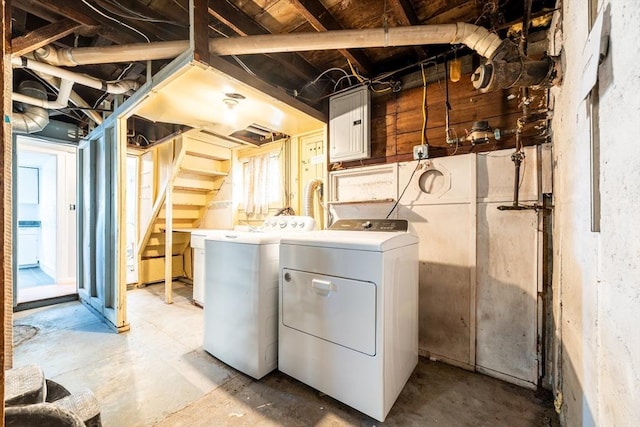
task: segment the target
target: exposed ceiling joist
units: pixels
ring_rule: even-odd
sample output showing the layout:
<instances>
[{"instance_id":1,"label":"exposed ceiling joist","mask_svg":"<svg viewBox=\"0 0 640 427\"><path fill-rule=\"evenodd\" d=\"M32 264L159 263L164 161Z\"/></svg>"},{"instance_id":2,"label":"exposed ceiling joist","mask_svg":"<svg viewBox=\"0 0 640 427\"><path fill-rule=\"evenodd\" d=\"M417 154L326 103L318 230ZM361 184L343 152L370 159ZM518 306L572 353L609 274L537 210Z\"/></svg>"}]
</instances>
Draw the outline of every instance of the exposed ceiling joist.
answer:
<instances>
[{"instance_id":1,"label":"exposed ceiling joist","mask_svg":"<svg viewBox=\"0 0 640 427\"><path fill-rule=\"evenodd\" d=\"M319 0L291 0L291 5L295 7L304 18L319 32L344 29L335 19L331 14L322 4ZM373 66L371 62L363 52L355 49L341 49L337 50L354 65L358 67L360 71L365 74L371 74L373 70Z\"/></svg>"},{"instance_id":2,"label":"exposed ceiling joist","mask_svg":"<svg viewBox=\"0 0 640 427\"><path fill-rule=\"evenodd\" d=\"M11 5L12 9L17 9L26 12L39 18L49 22L55 22L63 18L60 15L46 8L41 6L37 0L12 0Z\"/></svg>"},{"instance_id":3,"label":"exposed ceiling joist","mask_svg":"<svg viewBox=\"0 0 640 427\"><path fill-rule=\"evenodd\" d=\"M109 24L103 27L100 22L83 13L78 9L67 2L62 2L55 0L38 0L37 2L33 0L14 0L14 5L24 10L31 11L32 4L37 4L40 9L44 8L44 10L56 18L52 21L57 21L65 17L89 27L99 27L98 33L111 42L118 44L128 44L137 40L119 29L114 28Z\"/></svg>"},{"instance_id":4,"label":"exposed ceiling joist","mask_svg":"<svg viewBox=\"0 0 640 427\"><path fill-rule=\"evenodd\" d=\"M228 27L238 35L242 36L271 34L270 32L239 10L226 1L220 1L215 3L215 8L209 7L209 14ZM307 81L312 80L320 71L310 64L301 56L295 53L280 53L267 55L279 64L286 71L294 74Z\"/></svg>"},{"instance_id":5,"label":"exposed ceiling joist","mask_svg":"<svg viewBox=\"0 0 640 427\"><path fill-rule=\"evenodd\" d=\"M188 22L180 22L175 18L163 17L153 10L143 4L143 2L110 2L102 0L92 0L91 4L96 4L98 9L115 19L122 21L146 34L150 39L164 40L187 39L189 34L188 27ZM98 17L102 21L103 15Z\"/></svg>"},{"instance_id":6,"label":"exposed ceiling joist","mask_svg":"<svg viewBox=\"0 0 640 427\"><path fill-rule=\"evenodd\" d=\"M63 19L63 20L55 22L28 33L23 36L13 38L11 42L12 56L21 56L62 38L72 33L83 25L69 19Z\"/></svg>"}]
</instances>

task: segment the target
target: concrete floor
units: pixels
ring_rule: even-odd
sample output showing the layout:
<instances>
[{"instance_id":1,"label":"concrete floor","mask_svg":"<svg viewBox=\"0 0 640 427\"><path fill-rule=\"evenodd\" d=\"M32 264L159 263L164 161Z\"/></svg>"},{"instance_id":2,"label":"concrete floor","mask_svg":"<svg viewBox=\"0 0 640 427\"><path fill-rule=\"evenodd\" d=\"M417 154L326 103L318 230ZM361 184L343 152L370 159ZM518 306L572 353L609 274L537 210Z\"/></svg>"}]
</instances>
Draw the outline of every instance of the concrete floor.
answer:
<instances>
[{"instance_id":1,"label":"concrete floor","mask_svg":"<svg viewBox=\"0 0 640 427\"><path fill-rule=\"evenodd\" d=\"M128 309L131 331L116 335L80 303L74 302L15 313L14 320L16 340L15 366L37 363L44 369L46 376L73 391L89 387L101 402L103 426L342 426L559 426L551 401L537 397L535 393L498 380L421 358L418 366L383 424L277 371L257 382L225 365L202 350L202 310L190 303L191 288L176 283L173 305L163 303L161 284L128 292Z\"/></svg>"}]
</instances>

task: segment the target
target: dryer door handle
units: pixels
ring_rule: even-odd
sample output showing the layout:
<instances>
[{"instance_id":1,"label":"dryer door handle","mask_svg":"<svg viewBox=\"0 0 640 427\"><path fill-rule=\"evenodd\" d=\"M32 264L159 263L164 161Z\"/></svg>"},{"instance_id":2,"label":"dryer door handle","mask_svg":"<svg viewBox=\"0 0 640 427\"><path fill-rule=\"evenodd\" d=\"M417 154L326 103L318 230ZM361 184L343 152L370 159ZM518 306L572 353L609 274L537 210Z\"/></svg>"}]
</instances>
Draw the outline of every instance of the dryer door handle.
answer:
<instances>
[{"instance_id":1,"label":"dryer door handle","mask_svg":"<svg viewBox=\"0 0 640 427\"><path fill-rule=\"evenodd\" d=\"M328 296L330 292L333 292L337 290L337 286L330 281L317 279L312 279L311 286L315 291L319 295Z\"/></svg>"}]
</instances>

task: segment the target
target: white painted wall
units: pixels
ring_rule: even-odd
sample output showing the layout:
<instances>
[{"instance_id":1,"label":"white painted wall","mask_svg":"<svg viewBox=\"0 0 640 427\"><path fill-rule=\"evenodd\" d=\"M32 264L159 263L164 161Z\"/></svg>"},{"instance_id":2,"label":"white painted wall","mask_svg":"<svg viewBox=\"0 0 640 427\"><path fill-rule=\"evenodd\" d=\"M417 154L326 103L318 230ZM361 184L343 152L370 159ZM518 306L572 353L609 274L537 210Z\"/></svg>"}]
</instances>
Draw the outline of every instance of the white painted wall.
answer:
<instances>
[{"instance_id":1,"label":"white painted wall","mask_svg":"<svg viewBox=\"0 0 640 427\"><path fill-rule=\"evenodd\" d=\"M566 426L595 425L610 426L637 425L640 419L640 264L640 145L637 140L640 111L640 66L640 3L636 0L601 1L601 10L610 9L611 36L608 56L600 67L600 138L601 232L590 232L590 144L589 121L579 94L583 68L582 52L589 28L586 2L562 1L562 27L552 38L556 43L551 52L562 44L565 68L562 86L552 91L555 101L553 128L554 132L554 319L559 340L555 353L557 404L562 402L561 419Z\"/></svg>"},{"instance_id":2,"label":"white painted wall","mask_svg":"<svg viewBox=\"0 0 640 427\"><path fill-rule=\"evenodd\" d=\"M40 268L44 272L55 279L57 272L56 260L57 249L56 244L58 231L57 228L57 196L58 192L57 179L57 156L48 156L46 161L42 164L40 181L41 195L40 203L41 235L39 253Z\"/></svg>"}]
</instances>

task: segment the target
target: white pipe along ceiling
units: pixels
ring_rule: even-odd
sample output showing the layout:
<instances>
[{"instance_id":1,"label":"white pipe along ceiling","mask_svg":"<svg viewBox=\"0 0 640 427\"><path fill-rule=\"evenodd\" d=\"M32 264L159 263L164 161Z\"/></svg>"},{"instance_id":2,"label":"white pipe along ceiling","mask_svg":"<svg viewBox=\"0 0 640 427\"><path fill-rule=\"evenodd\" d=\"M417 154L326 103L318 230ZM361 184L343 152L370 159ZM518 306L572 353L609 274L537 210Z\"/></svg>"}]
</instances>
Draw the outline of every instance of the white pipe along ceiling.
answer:
<instances>
[{"instance_id":1,"label":"white pipe along ceiling","mask_svg":"<svg viewBox=\"0 0 640 427\"><path fill-rule=\"evenodd\" d=\"M443 44L464 44L487 59L487 63L478 68L472 78L475 87L483 91L516 86L548 85L553 66L550 60L534 61L519 53L516 45L508 39L503 40L483 27L465 23L424 25L370 29L342 30L308 33L275 34L209 39L209 49L211 54L219 56L336 49ZM75 73L58 66L70 67L80 65L166 59L175 58L189 48L189 41L141 43L95 47L59 49L51 45L40 48L25 57L12 57L13 67L23 67L114 94L120 94L136 90L139 86L137 82L126 80L110 83L82 74ZM43 106L41 99L31 99L23 95L20 101Z\"/></svg>"},{"instance_id":2,"label":"white pipe along ceiling","mask_svg":"<svg viewBox=\"0 0 640 427\"><path fill-rule=\"evenodd\" d=\"M87 103L79 94L72 90L70 94L69 101L78 107L82 108L82 112L90 119L98 125L102 123L103 119L101 115L92 109L92 106ZM61 85L61 79L41 72L35 72L39 78L43 80L56 90L58 90Z\"/></svg>"}]
</instances>

